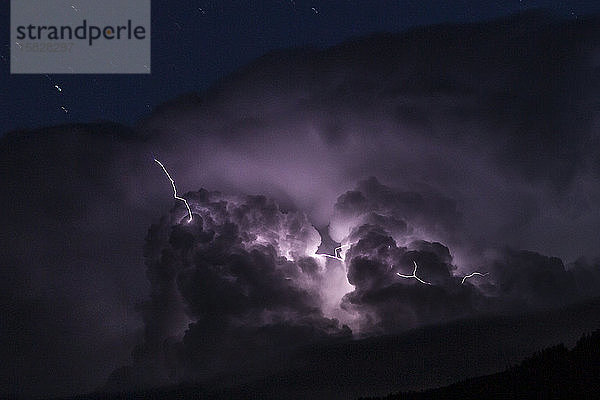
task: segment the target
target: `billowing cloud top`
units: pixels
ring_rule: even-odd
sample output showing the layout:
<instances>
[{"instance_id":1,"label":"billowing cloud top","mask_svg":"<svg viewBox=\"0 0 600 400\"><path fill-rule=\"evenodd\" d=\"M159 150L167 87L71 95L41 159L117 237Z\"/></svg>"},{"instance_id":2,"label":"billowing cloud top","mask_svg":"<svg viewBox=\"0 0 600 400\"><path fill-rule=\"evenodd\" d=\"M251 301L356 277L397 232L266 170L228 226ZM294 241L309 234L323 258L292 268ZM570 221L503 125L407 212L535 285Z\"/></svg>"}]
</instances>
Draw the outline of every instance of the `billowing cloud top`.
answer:
<instances>
[{"instance_id":1,"label":"billowing cloud top","mask_svg":"<svg viewBox=\"0 0 600 400\"><path fill-rule=\"evenodd\" d=\"M584 254L594 255L600 243L595 231L600 221L598 179L600 175L598 112L600 50L595 19L562 22L535 15L475 25L420 28L401 34L379 35L358 39L324 50L290 50L268 54L223 81L203 97L185 97L162 107L140 126L155 135L152 144L176 168L182 187L206 187L266 194L278 199L283 206L303 208L317 225L327 225L335 199L362 179L374 176L382 183L410 192L437 193L438 200L454 202L463 220L455 226L472 245L511 245L573 260ZM452 204L435 204L432 198L422 207L440 207L437 224L448 226Z\"/></svg>"}]
</instances>

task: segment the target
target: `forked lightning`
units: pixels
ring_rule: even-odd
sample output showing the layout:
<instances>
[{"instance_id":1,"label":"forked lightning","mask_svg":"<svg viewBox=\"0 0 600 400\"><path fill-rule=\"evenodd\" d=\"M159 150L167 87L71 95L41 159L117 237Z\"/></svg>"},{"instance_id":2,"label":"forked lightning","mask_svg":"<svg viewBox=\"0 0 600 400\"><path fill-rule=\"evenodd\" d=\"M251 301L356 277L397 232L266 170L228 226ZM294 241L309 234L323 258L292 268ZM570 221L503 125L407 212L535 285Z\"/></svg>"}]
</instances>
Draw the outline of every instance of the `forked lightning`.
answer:
<instances>
[{"instance_id":1,"label":"forked lightning","mask_svg":"<svg viewBox=\"0 0 600 400\"><path fill-rule=\"evenodd\" d=\"M189 216L188 222L192 222L192 213L189 205L186 199L183 198L178 196L176 187L175 182L165 167L160 161L155 158L154 157L154 161L158 164L159 164L171 183L173 190L173 194L175 199L179 200L184 202L187 208Z\"/></svg>"},{"instance_id":2,"label":"forked lightning","mask_svg":"<svg viewBox=\"0 0 600 400\"><path fill-rule=\"evenodd\" d=\"M350 245L349 244L345 244L335 248L334 251L334 255L326 254L317 254L317 255L326 257L338 260L342 262L344 262L344 260L341 256L341 252L343 248L348 247L349 249Z\"/></svg>"},{"instance_id":3,"label":"forked lightning","mask_svg":"<svg viewBox=\"0 0 600 400\"><path fill-rule=\"evenodd\" d=\"M417 269L418 268L417 263L413 260L414 267L413 274L411 275L404 275L397 272L396 273L398 276L407 279L415 279L420 282L424 284L430 285L432 284L421 279L416 275Z\"/></svg>"}]
</instances>

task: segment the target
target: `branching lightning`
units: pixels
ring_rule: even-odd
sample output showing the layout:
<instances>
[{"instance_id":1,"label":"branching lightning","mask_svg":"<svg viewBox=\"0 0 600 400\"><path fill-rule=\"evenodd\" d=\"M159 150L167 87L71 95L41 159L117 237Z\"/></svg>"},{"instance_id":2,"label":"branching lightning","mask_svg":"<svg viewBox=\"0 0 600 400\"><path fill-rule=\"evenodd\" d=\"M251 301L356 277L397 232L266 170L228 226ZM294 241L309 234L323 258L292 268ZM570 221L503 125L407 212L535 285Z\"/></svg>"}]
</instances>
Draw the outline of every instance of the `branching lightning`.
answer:
<instances>
[{"instance_id":1,"label":"branching lightning","mask_svg":"<svg viewBox=\"0 0 600 400\"><path fill-rule=\"evenodd\" d=\"M154 161L160 166L170 182L173 189L173 196L176 200L180 200L185 204L188 211L188 222L191 222L193 218L190 206L185 198L178 196L177 190L174 179L171 176L162 162L155 158ZM334 248L334 254L314 254L317 256L321 256L337 260L345 264L345 259L341 256L342 249L351 247L351 244L344 244ZM423 284L432 285L431 283L424 280L417 276L417 271L418 267L417 263L413 259L414 269L412 275L407 275L396 272L396 275L405 279L414 279ZM483 273L476 271L463 277L461 283L464 284L466 280L475 276L481 276L483 277L489 275L489 273Z\"/></svg>"},{"instance_id":2,"label":"branching lightning","mask_svg":"<svg viewBox=\"0 0 600 400\"><path fill-rule=\"evenodd\" d=\"M417 264L413 259L414 269L412 275L404 275L397 272L396 273L398 276L407 279L415 279L420 282L424 284L430 285L432 284L421 279L416 275L417 269L418 268Z\"/></svg>"},{"instance_id":3,"label":"branching lightning","mask_svg":"<svg viewBox=\"0 0 600 400\"><path fill-rule=\"evenodd\" d=\"M334 255L326 254L317 254L317 255L326 257L338 260L342 262L346 261L341 256L341 252L343 248L349 248L350 246L349 244L345 244L335 248L334 251Z\"/></svg>"},{"instance_id":4,"label":"branching lightning","mask_svg":"<svg viewBox=\"0 0 600 400\"><path fill-rule=\"evenodd\" d=\"M461 284L464 284L466 280L467 279L477 275L478 276L486 276L490 274L488 273L483 273L475 271L470 274L467 275L462 278Z\"/></svg>"},{"instance_id":5,"label":"branching lightning","mask_svg":"<svg viewBox=\"0 0 600 400\"><path fill-rule=\"evenodd\" d=\"M168 178L172 186L173 190L173 194L174 198L183 202L184 202L187 208L189 216L188 222L192 222L192 213L189 205L186 199L183 198L178 196L176 187L175 182L165 167L160 161L155 158L154 157L154 161L158 164L159 164L162 169Z\"/></svg>"}]
</instances>

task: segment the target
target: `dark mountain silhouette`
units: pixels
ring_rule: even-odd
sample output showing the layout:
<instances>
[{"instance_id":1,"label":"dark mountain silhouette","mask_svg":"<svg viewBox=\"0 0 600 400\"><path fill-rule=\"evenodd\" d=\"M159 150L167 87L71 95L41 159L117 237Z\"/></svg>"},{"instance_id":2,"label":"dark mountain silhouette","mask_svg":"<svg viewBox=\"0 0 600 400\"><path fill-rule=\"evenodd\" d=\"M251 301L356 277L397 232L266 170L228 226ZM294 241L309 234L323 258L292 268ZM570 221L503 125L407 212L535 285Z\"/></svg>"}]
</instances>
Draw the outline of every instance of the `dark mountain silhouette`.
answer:
<instances>
[{"instance_id":1,"label":"dark mountain silhouette","mask_svg":"<svg viewBox=\"0 0 600 400\"><path fill-rule=\"evenodd\" d=\"M132 399L310 399L355 399L361 396L385 396L389 393L398 393L388 397L401 399L456 398L481 398L483 393L490 398L593 398L593 394L586 397L588 388L599 385L600 332L580 337L600 327L600 297L590 301L556 310L513 316L501 316L469 319L438 326L425 327L400 334L340 342L303 350L290 360L288 368L280 373L259 379L246 376L224 376L221 380L202 384L191 383L124 393L96 393L72 397L68 400ZM536 355L527 359L514 368L519 362L537 351ZM418 392L433 387L441 388Z\"/></svg>"},{"instance_id":2,"label":"dark mountain silhouette","mask_svg":"<svg viewBox=\"0 0 600 400\"><path fill-rule=\"evenodd\" d=\"M387 400L438 399L534 399L597 399L600 395L598 391L600 387L600 330L596 330L591 334L585 335L579 340L574 348L570 350L563 344L547 348L526 359L516 366L512 367L501 373L470 379L441 388L433 389L422 392L401 393L378 398Z\"/></svg>"}]
</instances>

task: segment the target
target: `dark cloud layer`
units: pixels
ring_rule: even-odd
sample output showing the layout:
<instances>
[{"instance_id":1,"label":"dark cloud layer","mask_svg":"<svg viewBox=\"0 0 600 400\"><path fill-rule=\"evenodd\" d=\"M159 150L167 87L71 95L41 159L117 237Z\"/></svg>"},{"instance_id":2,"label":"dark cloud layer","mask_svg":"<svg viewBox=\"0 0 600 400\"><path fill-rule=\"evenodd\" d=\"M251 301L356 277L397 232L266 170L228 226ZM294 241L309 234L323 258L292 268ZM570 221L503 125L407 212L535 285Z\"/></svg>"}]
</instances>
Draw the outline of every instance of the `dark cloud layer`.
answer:
<instances>
[{"instance_id":1,"label":"dark cloud layer","mask_svg":"<svg viewBox=\"0 0 600 400\"><path fill-rule=\"evenodd\" d=\"M598 152L600 38L598 18L559 22L534 14L482 24L420 28L406 33L363 37L325 50L288 50L268 54L221 82L205 94L187 96L164 105L134 130L113 124L78 125L12 133L0 138L2 239L2 384L8 394L59 394L93 389L118 366L130 364L112 374L111 387L164 382L192 377L206 379L220 373L249 370L263 364L276 369L293 346L347 337L351 330L355 336L395 332L463 317L555 307L597 295L599 286L600 160ZM162 159L193 206L194 220L186 225L186 210L180 203L158 222L174 198L168 181L151 157ZM315 227L342 245L342 261L316 254L321 239ZM412 275L414 262L418 265L417 276L431 285L396 275ZM465 275L476 270L488 274L461 282ZM195 191L200 186L227 193Z\"/></svg>"},{"instance_id":2,"label":"dark cloud layer","mask_svg":"<svg viewBox=\"0 0 600 400\"><path fill-rule=\"evenodd\" d=\"M276 203L261 196L227 196L202 190L186 195L194 212L192 222L182 222L180 212L184 207L175 208L170 217L151 227L146 242L147 275L151 283L151 299L142 306L145 324L145 340L135 351L135 369L117 371L109 384L111 389L118 389L123 380L141 386L168 381L166 376L153 376L147 367L160 373L169 372L172 379L209 379L224 373L258 374L281 365L286 356L300 346L324 341L352 337L349 328L323 316L321 309L320 281L324 278L323 263L313 256L320 241L318 234L302 213L282 212ZM167 368L161 372L159 367L164 362Z\"/></svg>"}]
</instances>

